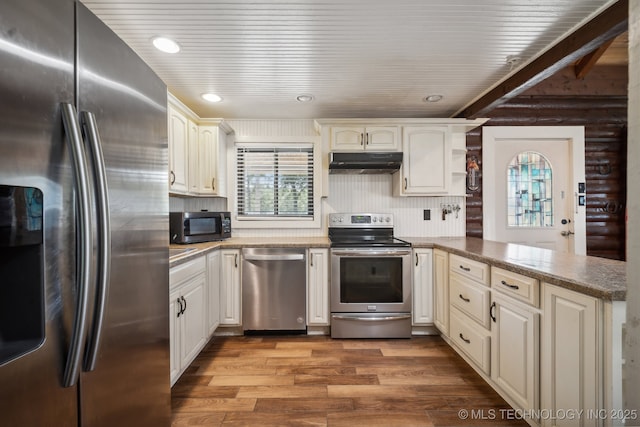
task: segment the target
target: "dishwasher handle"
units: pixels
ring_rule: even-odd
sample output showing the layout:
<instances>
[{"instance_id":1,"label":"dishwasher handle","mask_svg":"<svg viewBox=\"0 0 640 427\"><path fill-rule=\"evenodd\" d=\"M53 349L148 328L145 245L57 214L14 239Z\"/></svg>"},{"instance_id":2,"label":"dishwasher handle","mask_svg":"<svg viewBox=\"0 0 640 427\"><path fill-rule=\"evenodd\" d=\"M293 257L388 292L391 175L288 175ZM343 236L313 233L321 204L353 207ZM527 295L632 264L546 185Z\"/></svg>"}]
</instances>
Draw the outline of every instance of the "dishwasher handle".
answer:
<instances>
[{"instance_id":1,"label":"dishwasher handle","mask_svg":"<svg viewBox=\"0 0 640 427\"><path fill-rule=\"evenodd\" d=\"M243 259L250 261L304 261L304 254L291 254L257 255L251 254L253 255L244 255Z\"/></svg>"}]
</instances>

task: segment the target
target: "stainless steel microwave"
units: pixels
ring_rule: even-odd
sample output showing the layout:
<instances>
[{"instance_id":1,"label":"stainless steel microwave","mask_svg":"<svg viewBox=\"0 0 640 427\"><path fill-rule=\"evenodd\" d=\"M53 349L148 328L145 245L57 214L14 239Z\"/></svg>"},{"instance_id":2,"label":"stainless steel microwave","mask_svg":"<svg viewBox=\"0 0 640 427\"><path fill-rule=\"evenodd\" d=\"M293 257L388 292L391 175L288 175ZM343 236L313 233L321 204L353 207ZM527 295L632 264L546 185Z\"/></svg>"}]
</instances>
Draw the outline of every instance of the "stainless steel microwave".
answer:
<instances>
[{"instance_id":1,"label":"stainless steel microwave","mask_svg":"<svg viewBox=\"0 0 640 427\"><path fill-rule=\"evenodd\" d=\"M226 239L231 237L231 223L230 212L218 212L202 211L200 212L170 212L170 242L173 244L185 244L221 240Z\"/></svg>"}]
</instances>

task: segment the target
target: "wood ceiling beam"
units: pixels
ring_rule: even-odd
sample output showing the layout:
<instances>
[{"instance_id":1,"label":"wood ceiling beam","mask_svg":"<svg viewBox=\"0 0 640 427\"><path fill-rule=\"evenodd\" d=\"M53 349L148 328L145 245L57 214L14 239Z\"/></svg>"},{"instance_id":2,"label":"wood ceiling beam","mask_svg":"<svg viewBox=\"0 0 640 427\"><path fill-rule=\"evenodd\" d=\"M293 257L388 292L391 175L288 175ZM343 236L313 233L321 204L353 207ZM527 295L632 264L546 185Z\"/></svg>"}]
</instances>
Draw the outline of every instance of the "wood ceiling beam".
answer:
<instances>
[{"instance_id":1,"label":"wood ceiling beam","mask_svg":"<svg viewBox=\"0 0 640 427\"><path fill-rule=\"evenodd\" d=\"M576 79L584 79L589 72L607 50L614 41L615 39L614 37L599 47L595 50L583 57L577 61L574 67Z\"/></svg>"},{"instance_id":2,"label":"wood ceiling beam","mask_svg":"<svg viewBox=\"0 0 640 427\"><path fill-rule=\"evenodd\" d=\"M483 117L496 107L539 83L545 79L601 46L606 42L613 39L627 30L628 24L628 0L619 0L587 23L559 42L539 57L461 111L456 117L461 117L469 119Z\"/></svg>"}]
</instances>

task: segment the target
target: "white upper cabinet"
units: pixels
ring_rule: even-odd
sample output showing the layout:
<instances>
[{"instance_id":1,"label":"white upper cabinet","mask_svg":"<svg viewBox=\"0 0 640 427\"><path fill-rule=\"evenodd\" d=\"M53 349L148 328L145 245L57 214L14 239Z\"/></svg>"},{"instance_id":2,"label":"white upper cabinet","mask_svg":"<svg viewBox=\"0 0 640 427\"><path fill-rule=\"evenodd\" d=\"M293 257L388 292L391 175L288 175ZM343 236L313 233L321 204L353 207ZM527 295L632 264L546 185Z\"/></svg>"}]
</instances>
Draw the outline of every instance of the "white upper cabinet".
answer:
<instances>
[{"instance_id":1,"label":"white upper cabinet","mask_svg":"<svg viewBox=\"0 0 640 427\"><path fill-rule=\"evenodd\" d=\"M364 150L375 151L400 151L400 146L398 126L331 126L330 151L360 151Z\"/></svg>"},{"instance_id":2,"label":"white upper cabinet","mask_svg":"<svg viewBox=\"0 0 640 427\"><path fill-rule=\"evenodd\" d=\"M188 119L180 111L169 105L168 110L169 156L169 190L171 193L186 194L188 190L189 148L188 143Z\"/></svg>"},{"instance_id":3,"label":"white upper cabinet","mask_svg":"<svg viewBox=\"0 0 640 427\"><path fill-rule=\"evenodd\" d=\"M201 125L199 128L198 144L200 153L198 167L199 171L198 173L199 179L198 194L212 196L226 196L226 161L225 157L227 129L222 123L215 125Z\"/></svg>"},{"instance_id":4,"label":"white upper cabinet","mask_svg":"<svg viewBox=\"0 0 640 427\"><path fill-rule=\"evenodd\" d=\"M451 181L451 140L449 136L449 128L444 126L423 126L415 127L403 127L403 164L399 173L400 182L399 195L448 195Z\"/></svg>"},{"instance_id":5,"label":"white upper cabinet","mask_svg":"<svg viewBox=\"0 0 640 427\"><path fill-rule=\"evenodd\" d=\"M208 197L213 196L226 197L226 149L227 135L234 131L221 119L200 119L177 99L170 95L168 108L169 156L169 166L170 194Z\"/></svg>"},{"instance_id":6,"label":"white upper cabinet","mask_svg":"<svg viewBox=\"0 0 640 427\"><path fill-rule=\"evenodd\" d=\"M189 187L188 194L194 194L198 193L200 184L198 163L199 161L199 144L198 135L199 131L198 126L194 121L188 119L188 151L189 155L188 170L188 181Z\"/></svg>"}]
</instances>

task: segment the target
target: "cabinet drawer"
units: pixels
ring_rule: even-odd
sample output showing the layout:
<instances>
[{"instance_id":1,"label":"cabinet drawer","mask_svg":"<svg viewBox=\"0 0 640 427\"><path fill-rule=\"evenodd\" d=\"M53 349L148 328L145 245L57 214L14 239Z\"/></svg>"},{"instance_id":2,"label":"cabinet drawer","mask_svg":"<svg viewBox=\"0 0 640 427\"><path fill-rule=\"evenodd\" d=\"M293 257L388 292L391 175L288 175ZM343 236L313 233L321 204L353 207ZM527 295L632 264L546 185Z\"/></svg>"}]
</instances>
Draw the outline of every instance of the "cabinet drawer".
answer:
<instances>
[{"instance_id":1,"label":"cabinet drawer","mask_svg":"<svg viewBox=\"0 0 640 427\"><path fill-rule=\"evenodd\" d=\"M489 328L489 316L490 290L481 285L472 282L456 273L450 274L450 283L449 294L450 304L456 307L466 314L485 328Z\"/></svg>"},{"instance_id":2,"label":"cabinet drawer","mask_svg":"<svg viewBox=\"0 0 640 427\"><path fill-rule=\"evenodd\" d=\"M539 307L539 282L538 280L496 267L491 267L491 287L524 302Z\"/></svg>"},{"instance_id":3,"label":"cabinet drawer","mask_svg":"<svg viewBox=\"0 0 640 427\"><path fill-rule=\"evenodd\" d=\"M450 339L484 372L488 375L490 374L490 332L477 326L472 322L461 312L454 307L450 312Z\"/></svg>"},{"instance_id":4,"label":"cabinet drawer","mask_svg":"<svg viewBox=\"0 0 640 427\"><path fill-rule=\"evenodd\" d=\"M449 260L450 271L455 272L478 281L486 285L489 285L489 277L490 269L488 265L483 263L459 256L450 253Z\"/></svg>"},{"instance_id":5,"label":"cabinet drawer","mask_svg":"<svg viewBox=\"0 0 640 427\"><path fill-rule=\"evenodd\" d=\"M170 288L180 284L191 277L206 271L206 263L205 256L201 256L193 260L177 266L170 269Z\"/></svg>"}]
</instances>

